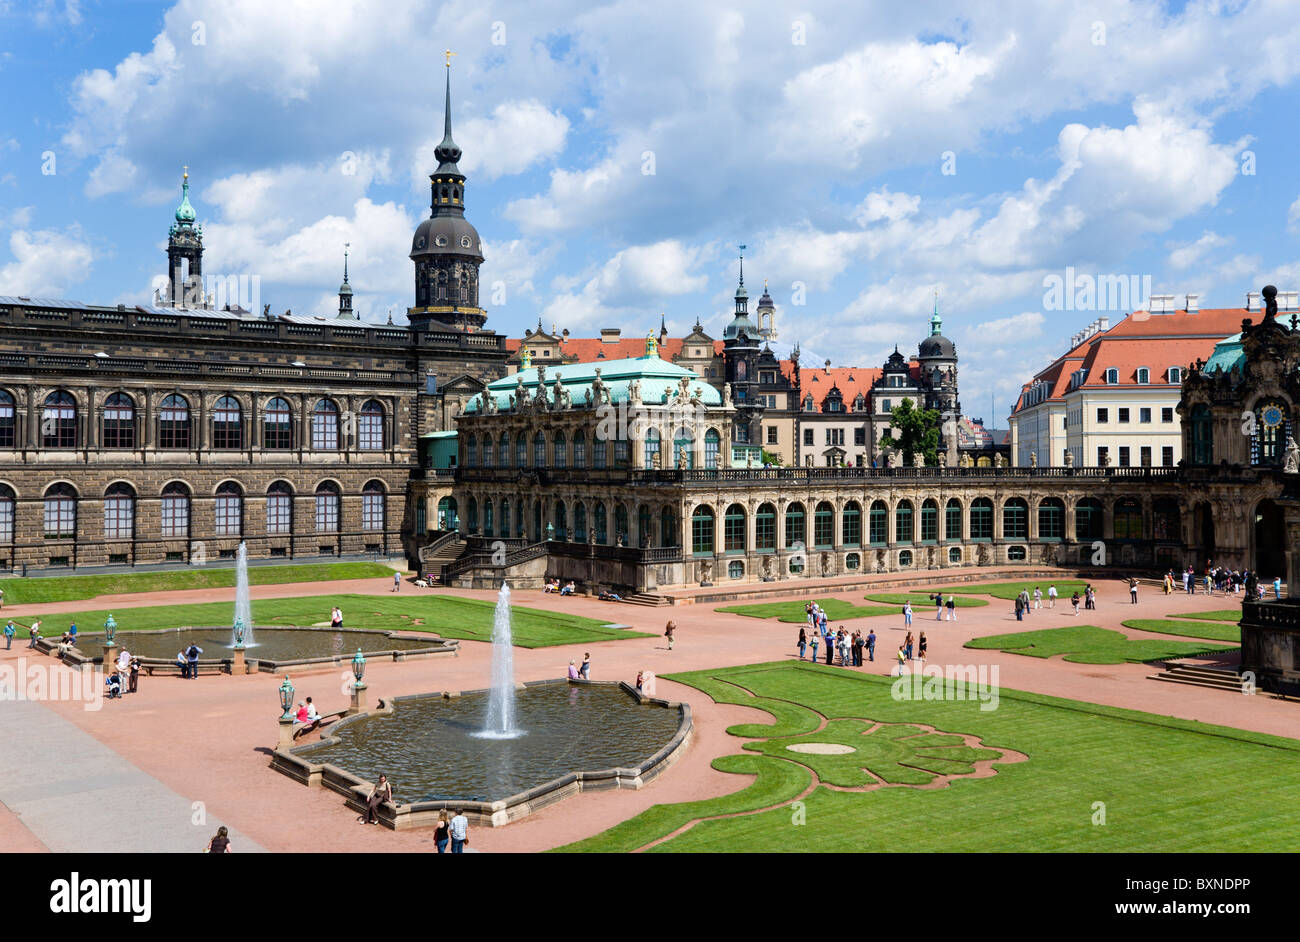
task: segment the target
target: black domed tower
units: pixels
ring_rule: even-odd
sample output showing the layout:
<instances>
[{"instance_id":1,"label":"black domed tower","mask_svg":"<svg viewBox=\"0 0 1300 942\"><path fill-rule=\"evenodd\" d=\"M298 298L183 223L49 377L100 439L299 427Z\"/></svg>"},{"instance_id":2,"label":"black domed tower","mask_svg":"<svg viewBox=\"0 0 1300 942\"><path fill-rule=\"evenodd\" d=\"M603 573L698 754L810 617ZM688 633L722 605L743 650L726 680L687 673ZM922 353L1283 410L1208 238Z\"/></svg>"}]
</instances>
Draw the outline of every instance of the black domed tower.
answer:
<instances>
[{"instance_id":1,"label":"black domed tower","mask_svg":"<svg viewBox=\"0 0 1300 942\"><path fill-rule=\"evenodd\" d=\"M956 426L962 416L958 394L957 371L958 360L954 343L942 334L942 321L938 309L938 293L936 289L934 310L931 320L931 333L919 345L920 384L924 391L924 408L939 410L941 426L941 444L946 452L950 468L955 466L958 458Z\"/></svg>"},{"instance_id":2,"label":"black domed tower","mask_svg":"<svg viewBox=\"0 0 1300 942\"><path fill-rule=\"evenodd\" d=\"M743 255L741 255L739 281L735 296L735 307L733 319L723 330L723 351L726 382L731 385L733 399L738 411L737 420L733 424L733 438L738 443L757 443L758 429L763 405L756 393L759 377L755 366L760 353L760 333L758 327L750 320L748 312L748 297L743 280ZM742 253L746 246L740 245Z\"/></svg>"},{"instance_id":3,"label":"black domed tower","mask_svg":"<svg viewBox=\"0 0 1300 942\"><path fill-rule=\"evenodd\" d=\"M410 257L415 262L415 305L408 310L408 319L415 329L449 329L471 331L482 329L487 316L479 302L479 268L484 259L479 234L464 216L464 176L457 165L462 153L452 138L450 104L450 67L448 63L444 138L434 151L439 165L431 175L431 215L415 230Z\"/></svg>"}]
</instances>

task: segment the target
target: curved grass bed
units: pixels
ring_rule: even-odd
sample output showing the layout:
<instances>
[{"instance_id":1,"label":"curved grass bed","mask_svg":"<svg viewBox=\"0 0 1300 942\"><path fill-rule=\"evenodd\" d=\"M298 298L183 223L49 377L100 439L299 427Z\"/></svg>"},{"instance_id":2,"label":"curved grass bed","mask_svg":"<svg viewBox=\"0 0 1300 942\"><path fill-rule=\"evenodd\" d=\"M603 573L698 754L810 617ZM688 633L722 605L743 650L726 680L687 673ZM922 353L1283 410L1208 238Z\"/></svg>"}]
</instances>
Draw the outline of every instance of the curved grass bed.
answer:
<instances>
[{"instance_id":1,"label":"curved grass bed","mask_svg":"<svg viewBox=\"0 0 1300 942\"><path fill-rule=\"evenodd\" d=\"M720 607L715 611L736 614L757 618L774 618L785 623L806 623L807 615L804 608L808 600L761 603ZM813 599L826 614L829 622L844 621L859 618L901 614L901 604L894 606L859 606L842 599Z\"/></svg>"},{"instance_id":2,"label":"curved grass bed","mask_svg":"<svg viewBox=\"0 0 1300 942\"><path fill-rule=\"evenodd\" d=\"M723 703L739 703L767 711L777 702L799 709L762 726L765 755L731 754L713 762L720 771L754 776L746 788L712 800L655 806L601 834L557 849L565 851L618 852L646 849L655 852L1215 852L1229 846L1269 852L1293 849L1293 809L1300 796L1300 741L1002 688L997 709L983 712L971 701L894 699L890 678L785 662L671 675L672 680L694 686ZM979 738L980 750L1017 751L1028 761L996 765L990 777L952 779L944 787L920 787L903 782L869 790L843 791L821 786L808 790L812 770L852 782L856 767L840 768L834 757L804 757L773 746L783 737L853 741L846 725L807 735L805 717L857 718L885 724L910 724ZM1241 805L1240 782L1250 780L1260 799ZM1095 802L1105 802L1107 825L1094 826ZM974 754L955 754L952 760L967 766L978 757Z\"/></svg>"},{"instance_id":3,"label":"curved grass bed","mask_svg":"<svg viewBox=\"0 0 1300 942\"><path fill-rule=\"evenodd\" d=\"M1166 617L1174 619L1189 619L1236 623L1242 618L1241 608L1233 610L1223 610L1189 613L1172 613Z\"/></svg>"},{"instance_id":4,"label":"curved grass bed","mask_svg":"<svg viewBox=\"0 0 1300 942\"><path fill-rule=\"evenodd\" d=\"M1041 658L1063 655L1066 661L1093 664L1143 663L1158 660L1233 650L1237 645L1217 645L1206 642L1182 642L1153 640L1132 640L1119 631L1087 625L1081 625L975 638L965 644L964 648L980 650L995 650Z\"/></svg>"},{"instance_id":5,"label":"curved grass bed","mask_svg":"<svg viewBox=\"0 0 1300 942\"><path fill-rule=\"evenodd\" d=\"M1048 587L1055 584L1058 594L1058 605L1062 603L1069 604L1070 595L1077 590L1082 597L1085 588L1090 582L1083 580L1061 580L1054 582L1038 579L1029 579L1021 582L991 583L982 585L978 584L965 584L936 588L931 591L958 596L965 595L988 595L1011 602L1023 590L1028 590L1031 597L1035 586L1042 590L1044 608L1048 603Z\"/></svg>"},{"instance_id":6,"label":"curved grass bed","mask_svg":"<svg viewBox=\"0 0 1300 942\"><path fill-rule=\"evenodd\" d=\"M1156 633L1215 640L1239 644L1241 639L1239 625L1200 621L1202 622L1152 619L1130 619L1122 622L1123 627Z\"/></svg>"},{"instance_id":7,"label":"curved grass bed","mask_svg":"<svg viewBox=\"0 0 1300 942\"><path fill-rule=\"evenodd\" d=\"M328 622L332 607L337 605L344 613L344 628L369 628L399 631L429 632L448 638L489 642L493 625L495 602L440 594L331 595L253 601L254 622L268 626L297 626ZM647 633L605 627L608 622L576 615L512 605L512 626L515 645L528 648L653 636ZM233 616L233 600L223 602L112 609L119 631L226 624ZM61 635L74 619L83 633L101 629L110 610L42 616L42 636Z\"/></svg>"},{"instance_id":8,"label":"curved grass bed","mask_svg":"<svg viewBox=\"0 0 1300 942\"><path fill-rule=\"evenodd\" d=\"M915 612L922 608L934 609L935 603L928 593L885 593L868 595L866 599L871 601L901 605L905 602L910 601ZM969 608L986 606L990 603L983 599L953 594L953 599L955 608Z\"/></svg>"},{"instance_id":9,"label":"curved grass bed","mask_svg":"<svg viewBox=\"0 0 1300 942\"><path fill-rule=\"evenodd\" d=\"M0 579L0 588L4 593L4 602L12 604L72 601L93 598L100 595L227 587L234 587L237 572L232 564L224 568L213 566L161 572ZM391 581L394 570L391 566L365 562L271 566L253 566L249 568L249 585L261 585L374 578Z\"/></svg>"}]
</instances>

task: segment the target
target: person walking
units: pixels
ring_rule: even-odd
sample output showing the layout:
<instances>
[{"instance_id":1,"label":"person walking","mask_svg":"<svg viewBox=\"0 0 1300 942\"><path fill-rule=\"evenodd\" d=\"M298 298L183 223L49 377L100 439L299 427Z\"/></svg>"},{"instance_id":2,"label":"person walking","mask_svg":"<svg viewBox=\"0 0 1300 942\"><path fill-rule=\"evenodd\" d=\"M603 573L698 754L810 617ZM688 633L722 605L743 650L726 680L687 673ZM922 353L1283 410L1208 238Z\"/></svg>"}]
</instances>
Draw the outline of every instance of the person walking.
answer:
<instances>
[{"instance_id":1,"label":"person walking","mask_svg":"<svg viewBox=\"0 0 1300 942\"><path fill-rule=\"evenodd\" d=\"M378 809L383 802L392 802L392 788L384 773L380 773L378 780L372 788L367 800L365 824L379 825Z\"/></svg>"},{"instance_id":2,"label":"person walking","mask_svg":"<svg viewBox=\"0 0 1300 942\"><path fill-rule=\"evenodd\" d=\"M450 824L450 831L453 855L463 853L464 847L469 843L468 826L468 821L461 809L457 808Z\"/></svg>"},{"instance_id":3,"label":"person walking","mask_svg":"<svg viewBox=\"0 0 1300 942\"><path fill-rule=\"evenodd\" d=\"M1042 593L1040 587L1036 586L1033 595L1033 608L1037 610L1042 608Z\"/></svg>"},{"instance_id":4,"label":"person walking","mask_svg":"<svg viewBox=\"0 0 1300 942\"><path fill-rule=\"evenodd\" d=\"M923 663L926 658L928 644L924 631L921 631L919 636L918 647L918 657Z\"/></svg>"},{"instance_id":5,"label":"person walking","mask_svg":"<svg viewBox=\"0 0 1300 942\"><path fill-rule=\"evenodd\" d=\"M580 678L584 680L590 680L590 670L591 662L589 652L584 654L584 658L579 671Z\"/></svg>"},{"instance_id":6,"label":"person walking","mask_svg":"<svg viewBox=\"0 0 1300 942\"><path fill-rule=\"evenodd\" d=\"M1182 574L1182 579L1184 591L1188 594L1191 594L1191 571L1190 567L1187 567Z\"/></svg>"},{"instance_id":7,"label":"person walking","mask_svg":"<svg viewBox=\"0 0 1300 942\"><path fill-rule=\"evenodd\" d=\"M1050 609L1054 609L1058 593L1054 584L1049 585L1048 596Z\"/></svg>"},{"instance_id":8,"label":"person walking","mask_svg":"<svg viewBox=\"0 0 1300 942\"><path fill-rule=\"evenodd\" d=\"M1015 616L1018 621L1023 621L1023 604L1021 595L1017 595L1014 601L1014 608Z\"/></svg>"},{"instance_id":9,"label":"person walking","mask_svg":"<svg viewBox=\"0 0 1300 942\"><path fill-rule=\"evenodd\" d=\"M951 593L946 602L946 607L948 616L947 620L952 621L957 621L955 599Z\"/></svg>"},{"instance_id":10,"label":"person walking","mask_svg":"<svg viewBox=\"0 0 1300 942\"><path fill-rule=\"evenodd\" d=\"M936 593L933 597L936 607L936 620L942 620L944 605L943 597L941 593Z\"/></svg>"},{"instance_id":11,"label":"person walking","mask_svg":"<svg viewBox=\"0 0 1300 942\"><path fill-rule=\"evenodd\" d=\"M672 652L674 645L674 638L676 627L675 622L670 620L667 624L664 633L668 643L668 650Z\"/></svg>"},{"instance_id":12,"label":"person walking","mask_svg":"<svg viewBox=\"0 0 1300 942\"><path fill-rule=\"evenodd\" d=\"M40 636L40 621L35 619L29 627L29 634L30 638L29 643L29 648L35 648L37 640Z\"/></svg>"},{"instance_id":13,"label":"person walking","mask_svg":"<svg viewBox=\"0 0 1300 942\"><path fill-rule=\"evenodd\" d=\"M133 694L137 692L140 669L140 662L138 657L133 657L130 662L129 669L129 692Z\"/></svg>"},{"instance_id":14,"label":"person walking","mask_svg":"<svg viewBox=\"0 0 1300 942\"><path fill-rule=\"evenodd\" d=\"M805 656L808 642L807 633L805 627L800 627L797 642L800 661L805 660Z\"/></svg>"},{"instance_id":15,"label":"person walking","mask_svg":"<svg viewBox=\"0 0 1300 942\"><path fill-rule=\"evenodd\" d=\"M870 629L866 639L866 645L868 657L868 660L874 662L874 651L876 644L876 636L873 629Z\"/></svg>"},{"instance_id":16,"label":"person walking","mask_svg":"<svg viewBox=\"0 0 1300 942\"><path fill-rule=\"evenodd\" d=\"M437 853L441 854L446 853L450 837L450 821L446 810L442 809L439 813L433 839L437 849Z\"/></svg>"},{"instance_id":17,"label":"person walking","mask_svg":"<svg viewBox=\"0 0 1300 942\"><path fill-rule=\"evenodd\" d=\"M1137 604L1138 584L1136 577L1130 577L1129 583L1129 587L1131 598L1131 604Z\"/></svg>"},{"instance_id":18,"label":"person walking","mask_svg":"<svg viewBox=\"0 0 1300 942\"><path fill-rule=\"evenodd\" d=\"M1075 590L1072 597L1072 601L1075 617L1077 617L1079 612L1079 607L1080 597L1078 591Z\"/></svg>"},{"instance_id":19,"label":"person walking","mask_svg":"<svg viewBox=\"0 0 1300 942\"><path fill-rule=\"evenodd\" d=\"M907 660L911 660L913 656L914 640L912 632L908 631L906 635L905 642L905 648Z\"/></svg>"},{"instance_id":20,"label":"person walking","mask_svg":"<svg viewBox=\"0 0 1300 942\"><path fill-rule=\"evenodd\" d=\"M903 609L903 613L906 627L911 628L912 622L913 612L909 601L905 601Z\"/></svg>"},{"instance_id":21,"label":"person walking","mask_svg":"<svg viewBox=\"0 0 1300 942\"><path fill-rule=\"evenodd\" d=\"M218 830L205 849L205 853L232 853L228 833L228 828L225 826L220 826Z\"/></svg>"},{"instance_id":22,"label":"person walking","mask_svg":"<svg viewBox=\"0 0 1300 942\"><path fill-rule=\"evenodd\" d=\"M1280 576L1275 576L1273 583L1273 588L1275 600L1281 600L1281 580Z\"/></svg>"},{"instance_id":23,"label":"person walking","mask_svg":"<svg viewBox=\"0 0 1300 942\"><path fill-rule=\"evenodd\" d=\"M811 661L815 664L818 660L818 650L820 642L820 633L814 629L809 639L809 643L811 650Z\"/></svg>"},{"instance_id":24,"label":"person walking","mask_svg":"<svg viewBox=\"0 0 1300 942\"><path fill-rule=\"evenodd\" d=\"M401 573L395 570L393 578L393 587L392 591L396 593L400 591L401 581Z\"/></svg>"},{"instance_id":25,"label":"person walking","mask_svg":"<svg viewBox=\"0 0 1300 942\"><path fill-rule=\"evenodd\" d=\"M7 621L3 631L6 642L6 650L10 650L12 646L12 642L16 632L13 621L11 619Z\"/></svg>"},{"instance_id":26,"label":"person walking","mask_svg":"<svg viewBox=\"0 0 1300 942\"><path fill-rule=\"evenodd\" d=\"M903 645L900 645L897 652L898 676L903 676L906 663L906 657Z\"/></svg>"},{"instance_id":27,"label":"person walking","mask_svg":"<svg viewBox=\"0 0 1300 942\"><path fill-rule=\"evenodd\" d=\"M833 665L836 652L836 636L828 631L825 636L825 663L828 665Z\"/></svg>"}]
</instances>

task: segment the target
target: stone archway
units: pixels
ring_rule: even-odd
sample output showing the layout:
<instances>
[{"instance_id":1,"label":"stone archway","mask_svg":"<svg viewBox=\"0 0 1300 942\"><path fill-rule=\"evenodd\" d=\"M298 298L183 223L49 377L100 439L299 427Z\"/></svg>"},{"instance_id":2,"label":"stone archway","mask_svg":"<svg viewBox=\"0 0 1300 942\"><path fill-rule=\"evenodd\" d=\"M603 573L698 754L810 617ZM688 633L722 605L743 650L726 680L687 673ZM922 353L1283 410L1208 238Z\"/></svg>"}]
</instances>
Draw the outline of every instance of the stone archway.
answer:
<instances>
[{"instance_id":1,"label":"stone archway","mask_svg":"<svg viewBox=\"0 0 1300 942\"><path fill-rule=\"evenodd\" d=\"M1253 551L1251 565L1263 582L1270 582L1275 576L1281 576L1285 581L1287 573L1284 511L1273 500L1263 500L1256 505L1253 522Z\"/></svg>"}]
</instances>

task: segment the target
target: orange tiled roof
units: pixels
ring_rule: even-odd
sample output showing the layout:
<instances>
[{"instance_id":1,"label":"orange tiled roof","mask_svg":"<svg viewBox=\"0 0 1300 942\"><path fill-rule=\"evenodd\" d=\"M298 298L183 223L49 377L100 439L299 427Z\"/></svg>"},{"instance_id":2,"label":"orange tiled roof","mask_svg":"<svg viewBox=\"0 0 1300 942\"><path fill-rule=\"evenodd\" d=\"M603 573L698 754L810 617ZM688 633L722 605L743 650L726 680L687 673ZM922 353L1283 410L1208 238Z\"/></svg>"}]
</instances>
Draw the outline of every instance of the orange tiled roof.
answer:
<instances>
[{"instance_id":1,"label":"orange tiled roof","mask_svg":"<svg viewBox=\"0 0 1300 942\"><path fill-rule=\"evenodd\" d=\"M584 363L607 359L635 358L645 355L646 337L619 337L610 343L599 338L569 338L561 340L558 345L565 359ZM657 347L660 358L670 361L681 354L684 343L683 338L669 338ZM518 352L524 341L520 338L506 338L506 348L512 354ZM716 339L713 343L715 355L722 355L723 342Z\"/></svg>"},{"instance_id":2,"label":"orange tiled roof","mask_svg":"<svg viewBox=\"0 0 1300 942\"><path fill-rule=\"evenodd\" d=\"M871 385L883 375L883 368L837 367L833 368L801 369L801 392L803 396L812 395L816 411L822 411L824 399L833 387L837 387L842 396L846 412L850 412L859 393L869 400ZM870 411L869 401L866 409Z\"/></svg>"}]
</instances>

